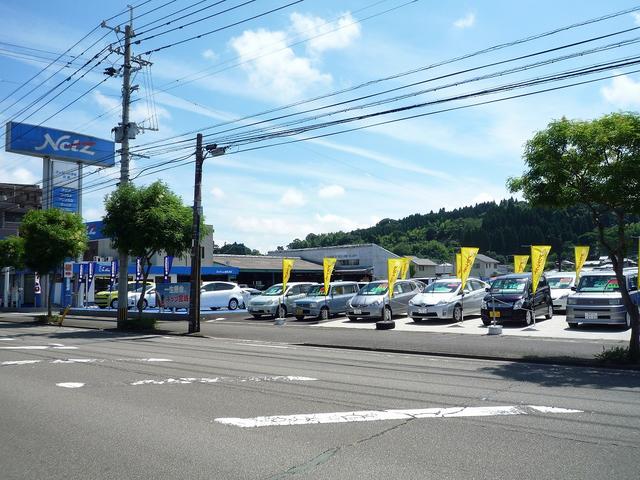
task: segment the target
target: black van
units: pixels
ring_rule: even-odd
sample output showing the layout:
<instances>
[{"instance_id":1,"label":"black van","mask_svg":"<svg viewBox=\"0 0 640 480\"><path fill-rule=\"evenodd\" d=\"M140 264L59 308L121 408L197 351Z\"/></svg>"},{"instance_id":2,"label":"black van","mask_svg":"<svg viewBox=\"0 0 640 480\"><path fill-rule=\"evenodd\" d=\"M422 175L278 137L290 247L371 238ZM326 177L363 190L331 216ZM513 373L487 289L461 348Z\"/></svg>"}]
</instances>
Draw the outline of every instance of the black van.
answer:
<instances>
[{"instance_id":1,"label":"black van","mask_svg":"<svg viewBox=\"0 0 640 480\"><path fill-rule=\"evenodd\" d=\"M488 325L495 319L496 323L515 322L521 322L527 325L533 323L535 317L544 315L546 319L551 319L553 315L553 305L550 292L550 288L544 275L540 278L535 296L532 291L531 273L520 273L518 274L510 274L497 277L491 282L481 306L481 317L484 325Z\"/></svg>"}]
</instances>

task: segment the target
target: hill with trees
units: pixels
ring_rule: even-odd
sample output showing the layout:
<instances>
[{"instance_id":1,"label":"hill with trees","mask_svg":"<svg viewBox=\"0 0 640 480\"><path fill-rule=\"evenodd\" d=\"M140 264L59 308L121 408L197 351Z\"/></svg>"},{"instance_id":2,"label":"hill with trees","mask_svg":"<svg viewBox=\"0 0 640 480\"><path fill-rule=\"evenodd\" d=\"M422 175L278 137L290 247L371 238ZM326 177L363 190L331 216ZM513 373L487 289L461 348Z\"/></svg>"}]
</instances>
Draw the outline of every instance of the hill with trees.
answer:
<instances>
[{"instance_id":1,"label":"hill with trees","mask_svg":"<svg viewBox=\"0 0 640 480\"><path fill-rule=\"evenodd\" d=\"M528 253L530 244L544 244L553 246L551 260L573 259L573 245L590 245L592 258L606 254L600 247L594 221L586 208L551 209L535 208L526 203L512 198L498 203L488 202L449 211L441 210L424 214L414 214L398 220L383 219L374 226L349 232L338 232L322 234L309 234L303 239L294 239L287 248L299 248L368 243L375 243L399 255L413 255L441 262L452 262L455 250L462 246L475 246L480 248L480 252L493 257L504 263L510 263L512 254ZM637 235L640 231L640 223L629 226L629 235ZM631 218L632 222L638 222L639 218Z\"/></svg>"}]
</instances>

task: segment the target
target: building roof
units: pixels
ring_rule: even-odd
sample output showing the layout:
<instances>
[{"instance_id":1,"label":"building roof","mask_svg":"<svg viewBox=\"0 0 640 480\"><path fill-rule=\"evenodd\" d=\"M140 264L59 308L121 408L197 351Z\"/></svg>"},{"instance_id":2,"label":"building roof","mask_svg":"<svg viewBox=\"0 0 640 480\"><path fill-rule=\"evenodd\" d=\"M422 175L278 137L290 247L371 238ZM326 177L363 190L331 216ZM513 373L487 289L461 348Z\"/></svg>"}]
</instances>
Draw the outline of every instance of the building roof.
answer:
<instances>
[{"instance_id":1,"label":"building roof","mask_svg":"<svg viewBox=\"0 0 640 480\"><path fill-rule=\"evenodd\" d=\"M476 257L476 261L477 260L484 263L494 263L498 264L501 263L497 260L482 254L478 253Z\"/></svg>"},{"instance_id":2,"label":"building roof","mask_svg":"<svg viewBox=\"0 0 640 480\"><path fill-rule=\"evenodd\" d=\"M214 265L224 265L238 268L242 271L282 271L282 257L278 256L246 255L220 254L213 254L213 261ZM290 257L296 259L294 266L294 271L323 271L323 266L315 263L300 259L299 257Z\"/></svg>"},{"instance_id":3,"label":"building roof","mask_svg":"<svg viewBox=\"0 0 640 480\"><path fill-rule=\"evenodd\" d=\"M437 264L431 260L426 258L421 258L413 256L409 256L412 262L416 264L416 265L429 266L436 266Z\"/></svg>"},{"instance_id":4,"label":"building roof","mask_svg":"<svg viewBox=\"0 0 640 480\"><path fill-rule=\"evenodd\" d=\"M317 247L312 247L293 249L270 251L266 255L283 256L290 252L296 252L317 251L335 249L347 249L368 247L372 247L380 249L386 251L392 255L397 257L398 255L384 248L379 245L372 243L365 243L361 244L338 245Z\"/></svg>"}]
</instances>

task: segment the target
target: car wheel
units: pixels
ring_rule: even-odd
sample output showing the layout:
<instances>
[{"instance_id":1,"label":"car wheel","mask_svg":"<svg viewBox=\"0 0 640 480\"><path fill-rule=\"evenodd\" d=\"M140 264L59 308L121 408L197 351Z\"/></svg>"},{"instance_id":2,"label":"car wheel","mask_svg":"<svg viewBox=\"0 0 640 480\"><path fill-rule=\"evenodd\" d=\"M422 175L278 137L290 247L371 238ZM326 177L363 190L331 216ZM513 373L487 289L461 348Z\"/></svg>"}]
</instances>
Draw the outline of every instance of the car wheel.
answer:
<instances>
[{"instance_id":1,"label":"car wheel","mask_svg":"<svg viewBox=\"0 0 640 480\"><path fill-rule=\"evenodd\" d=\"M235 310L237 309L239 304L237 299L233 298L232 298L229 300L228 307L229 310Z\"/></svg>"},{"instance_id":2,"label":"car wheel","mask_svg":"<svg viewBox=\"0 0 640 480\"><path fill-rule=\"evenodd\" d=\"M459 322L462 320L463 312L461 305L457 304L454 308L453 313L453 320L457 322Z\"/></svg>"},{"instance_id":3,"label":"car wheel","mask_svg":"<svg viewBox=\"0 0 640 480\"><path fill-rule=\"evenodd\" d=\"M348 316L348 319L351 321L357 321L357 317L353 316Z\"/></svg>"},{"instance_id":4,"label":"car wheel","mask_svg":"<svg viewBox=\"0 0 640 480\"><path fill-rule=\"evenodd\" d=\"M113 299L110 303L110 308L115 309L119 308L118 307L118 301L117 299Z\"/></svg>"},{"instance_id":5,"label":"car wheel","mask_svg":"<svg viewBox=\"0 0 640 480\"><path fill-rule=\"evenodd\" d=\"M142 303L142 310L144 310L148 308L148 302L145 298Z\"/></svg>"},{"instance_id":6,"label":"car wheel","mask_svg":"<svg viewBox=\"0 0 640 480\"><path fill-rule=\"evenodd\" d=\"M330 316L330 313L328 308L326 307L322 307L320 311L319 319L322 320L328 320Z\"/></svg>"},{"instance_id":7,"label":"car wheel","mask_svg":"<svg viewBox=\"0 0 640 480\"><path fill-rule=\"evenodd\" d=\"M568 322L568 326L570 329L573 328L578 328L578 323L576 322Z\"/></svg>"},{"instance_id":8,"label":"car wheel","mask_svg":"<svg viewBox=\"0 0 640 480\"><path fill-rule=\"evenodd\" d=\"M296 320L300 321L303 320L304 320L305 317L302 315L297 315L295 316Z\"/></svg>"},{"instance_id":9,"label":"car wheel","mask_svg":"<svg viewBox=\"0 0 640 480\"><path fill-rule=\"evenodd\" d=\"M553 307L554 306L550 305L548 307L548 312L545 316L546 319L552 319L553 317Z\"/></svg>"},{"instance_id":10,"label":"car wheel","mask_svg":"<svg viewBox=\"0 0 640 480\"><path fill-rule=\"evenodd\" d=\"M533 314L531 310L526 310L524 323L527 325L527 326L532 324L533 322Z\"/></svg>"},{"instance_id":11,"label":"car wheel","mask_svg":"<svg viewBox=\"0 0 640 480\"><path fill-rule=\"evenodd\" d=\"M279 305L276 312L276 318L285 318L287 313L286 306L284 305Z\"/></svg>"},{"instance_id":12,"label":"car wheel","mask_svg":"<svg viewBox=\"0 0 640 480\"><path fill-rule=\"evenodd\" d=\"M411 317L414 323L419 324L419 323L423 323L423 320L421 318L417 317Z\"/></svg>"},{"instance_id":13,"label":"car wheel","mask_svg":"<svg viewBox=\"0 0 640 480\"><path fill-rule=\"evenodd\" d=\"M393 321L378 321L380 322L376 322L376 329L379 330L385 330L394 329L395 327L395 322Z\"/></svg>"},{"instance_id":14,"label":"car wheel","mask_svg":"<svg viewBox=\"0 0 640 480\"><path fill-rule=\"evenodd\" d=\"M390 307L389 306L385 306L383 309L382 316L382 320L385 322L391 322L392 318L392 312Z\"/></svg>"},{"instance_id":15,"label":"car wheel","mask_svg":"<svg viewBox=\"0 0 640 480\"><path fill-rule=\"evenodd\" d=\"M491 325L491 321L489 320L482 320L482 322L484 326L488 326Z\"/></svg>"}]
</instances>

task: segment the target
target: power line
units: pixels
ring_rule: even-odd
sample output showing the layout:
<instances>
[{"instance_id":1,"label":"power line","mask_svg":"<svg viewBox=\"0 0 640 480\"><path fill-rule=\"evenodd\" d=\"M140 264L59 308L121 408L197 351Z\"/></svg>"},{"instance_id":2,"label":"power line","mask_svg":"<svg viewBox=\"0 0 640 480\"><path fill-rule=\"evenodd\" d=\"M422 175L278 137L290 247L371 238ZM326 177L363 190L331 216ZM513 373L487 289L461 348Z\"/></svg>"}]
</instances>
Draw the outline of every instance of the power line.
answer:
<instances>
[{"instance_id":1,"label":"power line","mask_svg":"<svg viewBox=\"0 0 640 480\"><path fill-rule=\"evenodd\" d=\"M213 7L225 2L227 0L219 0L219 1L190 13L164 23L163 25L159 25L139 32L134 34L134 37L143 35L149 32L169 25L175 22L196 14ZM240 7L246 4L242 4L231 8L208 16L183 25L140 40L139 42L134 42L137 44L140 42L184 28L184 26L189 26L214 17ZM157 20L146 25L138 28L142 29L149 25L158 21ZM162 18L166 18L175 15L175 12L173 13ZM200 1L198 4L204 2Z\"/></svg>"}]
</instances>

